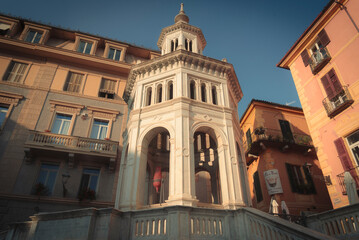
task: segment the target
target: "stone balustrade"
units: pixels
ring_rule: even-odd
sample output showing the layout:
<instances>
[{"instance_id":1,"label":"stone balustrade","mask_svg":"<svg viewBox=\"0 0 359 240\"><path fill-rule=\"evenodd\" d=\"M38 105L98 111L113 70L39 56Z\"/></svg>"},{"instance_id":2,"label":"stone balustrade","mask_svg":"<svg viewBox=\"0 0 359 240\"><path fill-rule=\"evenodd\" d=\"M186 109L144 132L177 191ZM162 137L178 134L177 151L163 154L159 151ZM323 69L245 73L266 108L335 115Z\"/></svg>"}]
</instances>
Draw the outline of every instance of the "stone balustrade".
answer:
<instances>
[{"instance_id":1,"label":"stone balustrade","mask_svg":"<svg viewBox=\"0 0 359 240\"><path fill-rule=\"evenodd\" d=\"M355 205L350 205L340 208L332 210L317 214L312 215L306 218L306 225L310 228L328 235L341 239L359 239L359 204L353 204Z\"/></svg>"},{"instance_id":2,"label":"stone balustrade","mask_svg":"<svg viewBox=\"0 0 359 240\"><path fill-rule=\"evenodd\" d=\"M66 135L56 134L48 132L29 131L29 136L25 144L28 147L45 149L47 148L60 151L73 152L81 152L96 155L96 154L103 155L110 157L115 157L117 153L118 142L114 141L96 139Z\"/></svg>"}]
</instances>

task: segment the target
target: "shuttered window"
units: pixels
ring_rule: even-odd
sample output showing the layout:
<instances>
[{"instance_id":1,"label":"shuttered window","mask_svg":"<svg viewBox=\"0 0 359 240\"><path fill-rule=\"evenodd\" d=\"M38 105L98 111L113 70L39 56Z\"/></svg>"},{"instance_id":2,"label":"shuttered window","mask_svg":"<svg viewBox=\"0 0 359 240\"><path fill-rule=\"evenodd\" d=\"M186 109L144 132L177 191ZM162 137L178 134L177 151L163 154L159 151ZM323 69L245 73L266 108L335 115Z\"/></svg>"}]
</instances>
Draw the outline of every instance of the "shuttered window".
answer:
<instances>
[{"instance_id":1,"label":"shuttered window","mask_svg":"<svg viewBox=\"0 0 359 240\"><path fill-rule=\"evenodd\" d=\"M328 98L331 99L334 97L343 90L343 88L338 78L334 69L331 69L328 73L321 78L321 81L326 92Z\"/></svg>"},{"instance_id":2,"label":"shuttered window","mask_svg":"<svg viewBox=\"0 0 359 240\"><path fill-rule=\"evenodd\" d=\"M102 79L102 80L99 92L99 97L107 98L112 99L114 98L115 91L116 81L115 81L108 79Z\"/></svg>"},{"instance_id":3,"label":"shuttered window","mask_svg":"<svg viewBox=\"0 0 359 240\"><path fill-rule=\"evenodd\" d=\"M322 48L325 48L330 42L330 40L325 30L324 29L318 34L317 39L317 41L312 45L315 45L316 44ZM305 66L305 67L309 65L311 60L311 59L308 53L307 49L305 49L301 54L302 59ZM322 49L318 49L318 51L323 51Z\"/></svg>"},{"instance_id":4,"label":"shuttered window","mask_svg":"<svg viewBox=\"0 0 359 240\"><path fill-rule=\"evenodd\" d=\"M324 48L325 47L330 43L330 40L325 30L323 29L318 35L318 39Z\"/></svg>"},{"instance_id":5,"label":"shuttered window","mask_svg":"<svg viewBox=\"0 0 359 240\"><path fill-rule=\"evenodd\" d=\"M67 80L64 87L64 91L74 92L78 92L80 91L80 87L82 82L83 74L73 73L74 72L69 72Z\"/></svg>"},{"instance_id":6,"label":"shuttered window","mask_svg":"<svg viewBox=\"0 0 359 240\"><path fill-rule=\"evenodd\" d=\"M257 171L253 174L254 186L256 195L257 203L261 202L263 200L263 196L261 188L259 176L258 171Z\"/></svg>"},{"instance_id":7,"label":"shuttered window","mask_svg":"<svg viewBox=\"0 0 359 240\"><path fill-rule=\"evenodd\" d=\"M310 61L310 57L306 49L301 53L301 55L302 59L305 66L305 67L309 65Z\"/></svg>"},{"instance_id":8,"label":"shuttered window","mask_svg":"<svg viewBox=\"0 0 359 240\"><path fill-rule=\"evenodd\" d=\"M252 143L251 132L251 131L249 128L246 133L246 136L248 148L250 148Z\"/></svg>"},{"instance_id":9,"label":"shuttered window","mask_svg":"<svg viewBox=\"0 0 359 240\"><path fill-rule=\"evenodd\" d=\"M292 192L303 194L314 194L317 192L316 191L313 180L308 169L308 168L296 165L291 165L293 164L286 163L286 167Z\"/></svg>"},{"instance_id":10,"label":"shuttered window","mask_svg":"<svg viewBox=\"0 0 359 240\"><path fill-rule=\"evenodd\" d=\"M290 126L289 122L285 120L279 120L280 125L283 137L283 141L288 142L294 142L293 136Z\"/></svg>"},{"instance_id":11,"label":"shuttered window","mask_svg":"<svg viewBox=\"0 0 359 240\"><path fill-rule=\"evenodd\" d=\"M353 165L350 158L348 153L346 150L344 142L342 138L339 138L334 141L334 144L336 148L338 155L339 158L345 171L347 171L353 168Z\"/></svg>"},{"instance_id":12,"label":"shuttered window","mask_svg":"<svg viewBox=\"0 0 359 240\"><path fill-rule=\"evenodd\" d=\"M19 83L23 80L28 64L12 61L9 66L3 80L5 81Z\"/></svg>"}]
</instances>

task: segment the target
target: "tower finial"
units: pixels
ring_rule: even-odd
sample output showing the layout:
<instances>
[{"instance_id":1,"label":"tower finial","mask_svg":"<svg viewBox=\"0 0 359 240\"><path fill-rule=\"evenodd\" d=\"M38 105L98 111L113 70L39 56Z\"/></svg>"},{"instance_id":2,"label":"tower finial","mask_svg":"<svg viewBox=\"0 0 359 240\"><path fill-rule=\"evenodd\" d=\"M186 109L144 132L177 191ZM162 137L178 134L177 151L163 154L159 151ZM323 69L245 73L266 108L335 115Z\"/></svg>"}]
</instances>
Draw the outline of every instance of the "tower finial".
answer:
<instances>
[{"instance_id":1,"label":"tower finial","mask_svg":"<svg viewBox=\"0 0 359 240\"><path fill-rule=\"evenodd\" d=\"M182 2L181 5L179 13L176 15L175 19L175 23L180 22L184 22L189 23L189 19L187 15L185 13L183 9L184 4Z\"/></svg>"}]
</instances>

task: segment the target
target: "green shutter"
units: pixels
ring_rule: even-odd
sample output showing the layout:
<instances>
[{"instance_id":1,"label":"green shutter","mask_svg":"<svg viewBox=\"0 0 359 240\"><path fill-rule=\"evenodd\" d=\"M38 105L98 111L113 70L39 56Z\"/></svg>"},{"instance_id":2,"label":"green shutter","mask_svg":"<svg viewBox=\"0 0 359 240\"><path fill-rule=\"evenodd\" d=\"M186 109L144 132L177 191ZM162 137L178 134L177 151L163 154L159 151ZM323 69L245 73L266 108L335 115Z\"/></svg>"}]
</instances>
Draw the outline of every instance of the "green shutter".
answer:
<instances>
[{"instance_id":1,"label":"green shutter","mask_svg":"<svg viewBox=\"0 0 359 240\"><path fill-rule=\"evenodd\" d=\"M254 182L254 186L257 200L257 203L262 201L263 200L263 196L261 188L259 176L258 171L256 171L253 175Z\"/></svg>"}]
</instances>

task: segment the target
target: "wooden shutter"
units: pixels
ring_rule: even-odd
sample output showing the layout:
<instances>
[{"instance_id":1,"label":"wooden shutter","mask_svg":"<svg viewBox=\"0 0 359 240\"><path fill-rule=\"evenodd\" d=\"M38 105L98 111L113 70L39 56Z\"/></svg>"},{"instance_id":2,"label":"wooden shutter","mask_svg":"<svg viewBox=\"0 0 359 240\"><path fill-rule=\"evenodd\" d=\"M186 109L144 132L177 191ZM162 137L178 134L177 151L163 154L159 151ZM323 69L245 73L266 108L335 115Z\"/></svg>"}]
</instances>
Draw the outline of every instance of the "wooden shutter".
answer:
<instances>
[{"instance_id":1,"label":"wooden shutter","mask_svg":"<svg viewBox=\"0 0 359 240\"><path fill-rule=\"evenodd\" d=\"M344 142L342 138L339 138L334 141L338 154L338 156L340 160L345 171L349 171L348 170L353 168L353 165L350 158L348 153L346 150Z\"/></svg>"},{"instance_id":2,"label":"wooden shutter","mask_svg":"<svg viewBox=\"0 0 359 240\"><path fill-rule=\"evenodd\" d=\"M294 141L292 132L288 121L284 120L279 120L280 125L282 133L283 139L283 140L288 142L292 142Z\"/></svg>"},{"instance_id":3,"label":"wooden shutter","mask_svg":"<svg viewBox=\"0 0 359 240\"><path fill-rule=\"evenodd\" d=\"M291 165L287 163L285 163L285 164L287 171L288 175L291 188L292 192L298 192L298 190L296 182L294 178L295 178L295 174L294 173Z\"/></svg>"},{"instance_id":4,"label":"wooden shutter","mask_svg":"<svg viewBox=\"0 0 359 240\"><path fill-rule=\"evenodd\" d=\"M249 128L246 133L247 143L249 149L252 143L251 132L251 131Z\"/></svg>"},{"instance_id":5,"label":"wooden shutter","mask_svg":"<svg viewBox=\"0 0 359 240\"><path fill-rule=\"evenodd\" d=\"M254 185L257 201L257 203L262 201L263 200L263 196L261 188L259 176L258 171L256 171L253 175Z\"/></svg>"},{"instance_id":6,"label":"wooden shutter","mask_svg":"<svg viewBox=\"0 0 359 240\"><path fill-rule=\"evenodd\" d=\"M314 182L309 171L307 167L303 167L303 172L304 170L305 177L307 181L307 188L308 194L316 194L316 190L315 187Z\"/></svg>"},{"instance_id":7,"label":"wooden shutter","mask_svg":"<svg viewBox=\"0 0 359 240\"><path fill-rule=\"evenodd\" d=\"M335 93L336 94L340 93L342 90L343 89L339 80L336 74L334 69L331 69L328 73L329 78L331 83L333 87L333 89Z\"/></svg>"},{"instance_id":8,"label":"wooden shutter","mask_svg":"<svg viewBox=\"0 0 359 240\"><path fill-rule=\"evenodd\" d=\"M318 38L324 48L325 47L330 43L330 40L325 30L324 29L318 34Z\"/></svg>"},{"instance_id":9,"label":"wooden shutter","mask_svg":"<svg viewBox=\"0 0 359 240\"><path fill-rule=\"evenodd\" d=\"M302 59L305 66L305 67L309 65L310 61L310 58L308 53L307 50L304 50L301 54Z\"/></svg>"}]
</instances>

